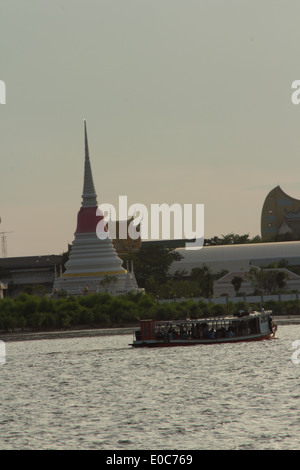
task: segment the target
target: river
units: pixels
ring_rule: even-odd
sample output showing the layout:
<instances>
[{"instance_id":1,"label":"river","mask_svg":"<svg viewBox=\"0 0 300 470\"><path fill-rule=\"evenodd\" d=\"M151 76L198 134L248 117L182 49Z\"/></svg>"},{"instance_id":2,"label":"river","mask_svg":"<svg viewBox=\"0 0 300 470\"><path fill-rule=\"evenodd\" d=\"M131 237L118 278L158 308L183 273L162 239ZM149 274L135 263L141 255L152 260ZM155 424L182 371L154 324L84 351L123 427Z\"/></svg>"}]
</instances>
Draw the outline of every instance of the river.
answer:
<instances>
[{"instance_id":1,"label":"river","mask_svg":"<svg viewBox=\"0 0 300 470\"><path fill-rule=\"evenodd\" d=\"M120 450L179 449L183 450L262 449L300 449L300 366L296 350L292 348L292 343L300 338L300 324L279 326L277 333L278 339L264 342L192 346L183 348L131 349L132 334L46 339L6 342L5 364L0 365L1 390L0 411L0 450L28 449L35 450L54 449L86 450L93 449L105 450L116 449Z\"/></svg>"}]
</instances>

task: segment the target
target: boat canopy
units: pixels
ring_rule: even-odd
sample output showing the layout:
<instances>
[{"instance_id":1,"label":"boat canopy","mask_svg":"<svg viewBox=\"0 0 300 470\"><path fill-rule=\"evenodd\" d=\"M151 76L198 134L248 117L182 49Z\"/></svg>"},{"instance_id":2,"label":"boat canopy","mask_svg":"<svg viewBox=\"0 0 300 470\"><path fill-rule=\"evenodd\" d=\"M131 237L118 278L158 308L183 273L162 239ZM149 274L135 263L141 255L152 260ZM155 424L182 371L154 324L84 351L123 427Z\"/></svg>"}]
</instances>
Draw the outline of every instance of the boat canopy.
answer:
<instances>
[{"instance_id":1,"label":"boat canopy","mask_svg":"<svg viewBox=\"0 0 300 470\"><path fill-rule=\"evenodd\" d=\"M195 323L212 323L231 322L235 322L249 320L260 317L264 315L269 316L273 311L262 311L260 312L256 311L254 312L250 312L244 313L240 312L238 316L233 315L229 316L203 317L195 319L173 320L164 320L154 321L156 326L166 326L171 324L174 325L181 325ZM140 320L143 321L149 321L147 320Z\"/></svg>"}]
</instances>

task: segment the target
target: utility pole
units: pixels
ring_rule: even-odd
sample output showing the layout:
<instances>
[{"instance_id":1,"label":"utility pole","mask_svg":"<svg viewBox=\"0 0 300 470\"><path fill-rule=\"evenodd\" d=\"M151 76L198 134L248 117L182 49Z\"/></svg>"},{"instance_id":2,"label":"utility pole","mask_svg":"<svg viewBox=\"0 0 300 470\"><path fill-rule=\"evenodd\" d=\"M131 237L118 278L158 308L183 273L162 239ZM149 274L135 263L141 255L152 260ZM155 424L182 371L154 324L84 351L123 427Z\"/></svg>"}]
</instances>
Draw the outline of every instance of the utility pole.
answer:
<instances>
[{"instance_id":1,"label":"utility pole","mask_svg":"<svg viewBox=\"0 0 300 470\"><path fill-rule=\"evenodd\" d=\"M2 254L2 258L6 258L7 256L7 245L6 234L9 233L14 233L10 231L8 232L0 232L1 238Z\"/></svg>"}]
</instances>

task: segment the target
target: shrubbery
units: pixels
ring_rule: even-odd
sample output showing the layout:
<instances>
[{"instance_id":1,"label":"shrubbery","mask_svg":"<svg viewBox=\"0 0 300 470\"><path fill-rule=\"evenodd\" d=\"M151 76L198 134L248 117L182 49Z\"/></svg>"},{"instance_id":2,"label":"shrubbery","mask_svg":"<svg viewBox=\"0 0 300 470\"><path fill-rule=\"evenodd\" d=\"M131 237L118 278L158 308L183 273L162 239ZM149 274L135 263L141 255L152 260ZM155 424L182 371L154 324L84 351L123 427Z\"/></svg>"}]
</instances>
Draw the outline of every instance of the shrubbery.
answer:
<instances>
[{"instance_id":1,"label":"shrubbery","mask_svg":"<svg viewBox=\"0 0 300 470\"><path fill-rule=\"evenodd\" d=\"M181 319L189 318L193 319L210 316L221 316L227 314L233 314L241 310L247 310L250 306L242 302L234 304L229 302L225 305L216 304L199 301L189 300L166 302L159 303L152 294L130 294L114 297L108 294L98 294L75 297L74 296L59 298L40 297L27 294L21 294L14 299L7 297L0 301L0 330L13 330L17 329L40 330L78 328L107 327L133 325L138 323L139 319L145 319L150 318L158 320ZM263 304L264 308L273 310L274 315L295 314L300 314L300 305L299 301L281 302L270 301ZM259 309L261 305L250 305L254 309Z\"/></svg>"}]
</instances>

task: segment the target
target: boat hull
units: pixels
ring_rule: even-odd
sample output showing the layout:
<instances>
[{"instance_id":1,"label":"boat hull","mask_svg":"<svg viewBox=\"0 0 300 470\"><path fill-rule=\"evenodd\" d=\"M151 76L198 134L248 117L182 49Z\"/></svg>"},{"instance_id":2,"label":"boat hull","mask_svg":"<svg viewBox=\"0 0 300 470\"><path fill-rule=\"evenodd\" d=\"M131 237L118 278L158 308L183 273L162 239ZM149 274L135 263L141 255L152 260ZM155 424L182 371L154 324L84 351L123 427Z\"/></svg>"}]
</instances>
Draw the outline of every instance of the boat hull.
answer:
<instances>
[{"instance_id":1,"label":"boat hull","mask_svg":"<svg viewBox=\"0 0 300 470\"><path fill-rule=\"evenodd\" d=\"M263 311L246 313L241 310L238 315L195 319L184 319L178 320L158 321L150 319L140 320L140 329L136 331L131 346L136 348L143 347L167 347L221 344L243 342L248 342L268 340L274 338L277 327L273 323L271 316L271 311Z\"/></svg>"},{"instance_id":2,"label":"boat hull","mask_svg":"<svg viewBox=\"0 0 300 470\"><path fill-rule=\"evenodd\" d=\"M201 340L173 340L167 341L145 340L135 341L130 345L137 348L146 347L166 347L187 346L204 345L219 344L230 343L247 342L269 340L274 338L274 334L270 332L266 334L249 335L249 336L230 338L203 339Z\"/></svg>"}]
</instances>

